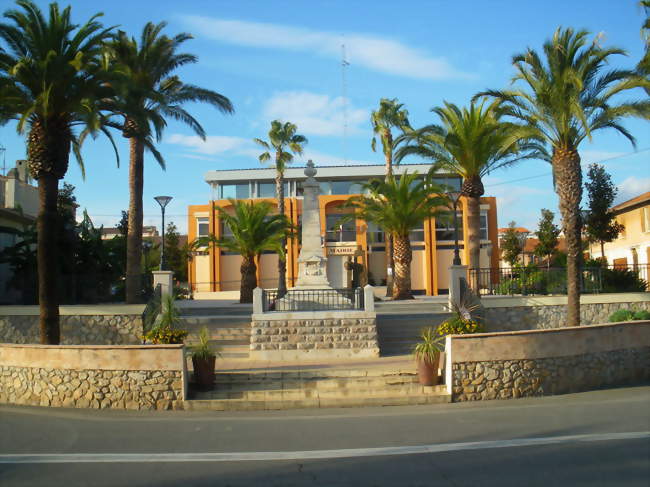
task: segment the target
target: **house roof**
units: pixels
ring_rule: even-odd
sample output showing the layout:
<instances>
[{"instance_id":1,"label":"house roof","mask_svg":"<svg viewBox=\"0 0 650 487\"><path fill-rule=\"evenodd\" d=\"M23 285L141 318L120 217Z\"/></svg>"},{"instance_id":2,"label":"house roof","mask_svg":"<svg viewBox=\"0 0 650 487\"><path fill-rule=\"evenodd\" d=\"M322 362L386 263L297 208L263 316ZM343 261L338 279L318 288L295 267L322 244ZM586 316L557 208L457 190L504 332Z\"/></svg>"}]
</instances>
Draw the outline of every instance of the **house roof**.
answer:
<instances>
[{"instance_id":1,"label":"house roof","mask_svg":"<svg viewBox=\"0 0 650 487\"><path fill-rule=\"evenodd\" d=\"M650 202L650 191L642 194L612 207L612 211L615 213L621 213L627 210L634 209L632 208Z\"/></svg>"}]
</instances>

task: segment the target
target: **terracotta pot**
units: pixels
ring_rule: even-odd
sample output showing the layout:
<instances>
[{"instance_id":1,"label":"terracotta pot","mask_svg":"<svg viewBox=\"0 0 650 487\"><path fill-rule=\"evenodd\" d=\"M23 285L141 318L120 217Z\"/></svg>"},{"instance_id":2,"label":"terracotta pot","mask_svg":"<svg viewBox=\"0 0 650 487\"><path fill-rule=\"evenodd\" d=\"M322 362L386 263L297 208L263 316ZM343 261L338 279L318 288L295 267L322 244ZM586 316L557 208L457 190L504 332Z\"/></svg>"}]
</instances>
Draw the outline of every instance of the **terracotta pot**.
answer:
<instances>
[{"instance_id":1,"label":"terracotta pot","mask_svg":"<svg viewBox=\"0 0 650 487\"><path fill-rule=\"evenodd\" d=\"M430 386L437 385L439 381L439 377L437 373L438 357L440 356L436 356L434 363L424 360L417 360L419 383L424 386Z\"/></svg>"},{"instance_id":2,"label":"terracotta pot","mask_svg":"<svg viewBox=\"0 0 650 487\"><path fill-rule=\"evenodd\" d=\"M212 389L215 378L215 363L216 357L213 356L206 359L196 358L198 357L192 357L192 361L194 370L194 378L198 388L204 390Z\"/></svg>"}]
</instances>

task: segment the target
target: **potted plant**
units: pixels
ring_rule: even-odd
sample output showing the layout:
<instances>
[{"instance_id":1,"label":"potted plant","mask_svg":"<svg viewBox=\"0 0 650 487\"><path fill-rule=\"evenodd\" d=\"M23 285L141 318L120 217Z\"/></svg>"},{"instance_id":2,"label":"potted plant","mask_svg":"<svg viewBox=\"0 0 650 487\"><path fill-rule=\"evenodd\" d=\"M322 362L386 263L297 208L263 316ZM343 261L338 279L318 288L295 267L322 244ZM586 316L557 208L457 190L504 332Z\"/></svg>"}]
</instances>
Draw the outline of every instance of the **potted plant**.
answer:
<instances>
[{"instance_id":1,"label":"potted plant","mask_svg":"<svg viewBox=\"0 0 650 487\"><path fill-rule=\"evenodd\" d=\"M213 387L215 375L215 362L218 352L212 348L209 342L210 336L208 329L205 326L200 329L198 336L198 343L189 347L190 355L192 359L194 374L194 380L200 390L207 390Z\"/></svg>"},{"instance_id":2,"label":"potted plant","mask_svg":"<svg viewBox=\"0 0 650 487\"><path fill-rule=\"evenodd\" d=\"M175 304L173 296L168 294L163 297L162 303L154 305L154 309L150 311L145 311L146 316L144 317L145 327L151 327L144 334L142 338L147 342L155 344L182 344L188 333L186 330L177 327L181 320L179 311Z\"/></svg>"},{"instance_id":3,"label":"potted plant","mask_svg":"<svg viewBox=\"0 0 650 487\"><path fill-rule=\"evenodd\" d=\"M438 336L432 327L427 327L422 330L420 336L421 341L414 347L414 354L417 364L419 381L421 385L428 386L432 386L437 384L439 380L437 370L440 354L444 347L442 342L443 338Z\"/></svg>"}]
</instances>

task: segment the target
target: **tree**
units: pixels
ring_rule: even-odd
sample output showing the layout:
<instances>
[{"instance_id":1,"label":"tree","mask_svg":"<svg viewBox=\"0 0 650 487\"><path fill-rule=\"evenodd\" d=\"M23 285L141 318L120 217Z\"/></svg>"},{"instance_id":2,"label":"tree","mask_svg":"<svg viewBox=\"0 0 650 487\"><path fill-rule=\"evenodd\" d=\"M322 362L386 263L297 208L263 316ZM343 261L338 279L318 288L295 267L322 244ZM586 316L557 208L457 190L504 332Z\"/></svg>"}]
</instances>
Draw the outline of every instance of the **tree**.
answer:
<instances>
[{"instance_id":1,"label":"tree","mask_svg":"<svg viewBox=\"0 0 650 487\"><path fill-rule=\"evenodd\" d=\"M408 119L408 111L403 108L403 104L398 103L396 98L390 99L382 98L379 105L379 109L371 113L371 121L373 129L373 137L371 143L371 147L374 153L376 150L376 138L379 137L385 158L386 169L385 176L387 179L393 175L393 162L394 152L397 145L392 132L393 129L398 129L403 132L411 130L410 123ZM386 246L387 266L389 270L387 277L387 296L392 295L393 273L395 265L394 261L393 236L388 234L386 240Z\"/></svg>"},{"instance_id":2,"label":"tree","mask_svg":"<svg viewBox=\"0 0 650 487\"><path fill-rule=\"evenodd\" d=\"M180 241L180 235L175 224L171 221L167 226L165 237L165 258L170 270L174 271L174 276L179 282L187 282L188 252L187 246L181 246Z\"/></svg>"},{"instance_id":3,"label":"tree","mask_svg":"<svg viewBox=\"0 0 650 487\"><path fill-rule=\"evenodd\" d=\"M638 3L643 9L646 17L643 25L641 29L641 35L645 45L644 55L637 65L637 71L641 76L650 77L650 0L642 0ZM650 95L650 86L645 86L646 94Z\"/></svg>"},{"instance_id":4,"label":"tree","mask_svg":"<svg viewBox=\"0 0 650 487\"><path fill-rule=\"evenodd\" d=\"M542 209L537 233L538 243L533 251L534 254L541 259L546 258L547 262L547 267L550 267L552 256L556 253L559 240L558 237L561 232L560 228L553 222L555 216L553 212L547 209Z\"/></svg>"},{"instance_id":5,"label":"tree","mask_svg":"<svg viewBox=\"0 0 650 487\"><path fill-rule=\"evenodd\" d=\"M144 26L139 42L121 30L107 48L114 76L112 81L116 94L106 101L106 107L116 115L111 123L113 127L121 131L123 136L129 140L130 149L129 160L129 188L130 196L127 244L126 303L135 303L140 300L142 287L142 231L143 221L142 206L144 155L145 148L151 153L164 170L165 166L164 158L156 148L153 140L160 142L168 118L185 123L201 138L205 140L205 131L198 121L182 107L189 102L201 102L208 103L224 113L233 113L233 107L228 98L214 91L183 82L174 72L181 66L198 62L197 57L191 54L176 52L182 44L192 38L190 34L182 33L170 38L161 34L167 23L154 24L150 22Z\"/></svg>"},{"instance_id":6,"label":"tree","mask_svg":"<svg viewBox=\"0 0 650 487\"><path fill-rule=\"evenodd\" d=\"M292 235L291 225L285 214L273 213L273 208L270 203L262 201L257 202L229 199L234 211L232 215L223 208L215 206L221 220L230 229L230 235L217 239L212 235L198 239L192 243L192 248L197 248L212 245L231 251L239 253L243 258L241 266L240 303L251 303L253 299L253 291L257 284L257 268L256 261L264 251L268 250L277 252L281 260L285 260L285 246L286 238Z\"/></svg>"},{"instance_id":7,"label":"tree","mask_svg":"<svg viewBox=\"0 0 650 487\"><path fill-rule=\"evenodd\" d=\"M635 144L635 138L620 124L623 119L629 117L650 118L650 99L618 101L617 97L635 88L648 86L648 80L634 71L619 69L605 69L614 55L626 55L622 49L601 47L598 38L588 42L588 31L558 28L552 38L543 45L544 58L531 48L513 57L513 63L517 72L512 83L522 82L524 89L490 90L475 96L490 96L505 103L509 114L527 124L535 136L546 148L543 158L552 164L555 188L558 195L564 233L567 245L567 327L580 325L581 226L580 205L582 193L582 175L578 150L580 143L585 139L591 139L594 132L608 128L616 130Z\"/></svg>"},{"instance_id":8,"label":"tree","mask_svg":"<svg viewBox=\"0 0 650 487\"><path fill-rule=\"evenodd\" d=\"M121 236L126 238L128 234L128 218L129 216L128 211L121 210L121 218L117 225L117 228Z\"/></svg>"},{"instance_id":9,"label":"tree","mask_svg":"<svg viewBox=\"0 0 650 487\"><path fill-rule=\"evenodd\" d=\"M516 265L523 250L523 244L521 236L517 230L515 221L511 221L508 226L508 227L501 240L500 245L503 260L507 262L512 268Z\"/></svg>"},{"instance_id":10,"label":"tree","mask_svg":"<svg viewBox=\"0 0 650 487\"><path fill-rule=\"evenodd\" d=\"M38 243L37 247L40 318L40 342L46 344L58 344L60 340L59 317L57 235L59 224L57 209L58 183L66 174L71 149L83 168L80 148L86 134L95 135L100 129L110 136L102 126L103 118L100 109L100 101L110 95L111 90L100 62L102 48L113 28L104 28L96 19L102 14L97 14L81 25L72 23L70 6L60 11L56 2L49 5L49 18L45 19L40 9L29 0L18 0L17 5L21 10L7 10L3 16L10 22L0 24L0 36L7 48L0 51L0 89L2 96L0 119L14 118L18 120L17 129L20 134L27 133L28 164L32 177L38 181L39 207L37 226ZM76 126L83 129L80 135L75 133Z\"/></svg>"},{"instance_id":11,"label":"tree","mask_svg":"<svg viewBox=\"0 0 650 487\"><path fill-rule=\"evenodd\" d=\"M395 273L392 298L397 300L412 299L410 267L412 256L409 234L425 220L431 218L448 216L445 208L448 204L447 199L440 195L443 191L429 175L422 177L416 172L410 174L406 172L398 178L392 175L385 180L373 180L363 185L363 194L350 198L344 206L355 210L353 217L375 224L394 237Z\"/></svg>"},{"instance_id":12,"label":"tree","mask_svg":"<svg viewBox=\"0 0 650 487\"><path fill-rule=\"evenodd\" d=\"M602 165L594 164L590 164L587 174L588 180L585 184L585 189L587 190L588 208L585 217L585 231L588 241L592 243L600 243L601 257L605 260L604 243L614 241L624 229L624 226L617 222L614 213L610 210L617 195L617 188L612 182L610 176Z\"/></svg>"},{"instance_id":13,"label":"tree","mask_svg":"<svg viewBox=\"0 0 650 487\"><path fill-rule=\"evenodd\" d=\"M302 135L296 134L297 129L297 125L287 122L283 123L278 120L271 121L271 128L268 134L269 142L256 138L252 140L256 143L267 150L258 156L261 163L269 162L271 159L271 151L274 151L274 165L276 172L276 193L278 204L278 211L280 215L285 215L284 186L284 172L287 165L293 161L293 154L302 154L304 145L308 143L307 138ZM278 294L281 296L285 294L287 289L286 284L286 259L280 258L278 262ZM282 250L286 249L286 238L281 243Z\"/></svg>"},{"instance_id":14,"label":"tree","mask_svg":"<svg viewBox=\"0 0 650 487\"><path fill-rule=\"evenodd\" d=\"M470 269L480 268L480 199L484 192L483 177L493 171L513 164L523 159L537 157L536 145L527 140L527 129L519 125L503 120L498 101L490 104L472 102L468 108L460 108L451 103L445 102L443 107L436 107L431 110L440 118L442 125L429 125L415 131L406 133L403 138L406 143L397 152L396 159L401 160L408 155L418 155L440 163L441 167L458 175L463 179L461 194L467 198L469 265Z\"/></svg>"}]
</instances>

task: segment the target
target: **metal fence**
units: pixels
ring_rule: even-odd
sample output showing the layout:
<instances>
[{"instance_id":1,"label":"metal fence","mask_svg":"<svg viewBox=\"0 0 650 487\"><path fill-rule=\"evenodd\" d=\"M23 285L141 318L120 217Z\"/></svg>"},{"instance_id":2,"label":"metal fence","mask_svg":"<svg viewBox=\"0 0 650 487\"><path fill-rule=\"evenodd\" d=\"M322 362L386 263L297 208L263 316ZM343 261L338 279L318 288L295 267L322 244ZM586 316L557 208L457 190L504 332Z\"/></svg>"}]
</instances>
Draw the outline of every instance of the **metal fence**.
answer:
<instances>
[{"instance_id":1,"label":"metal fence","mask_svg":"<svg viewBox=\"0 0 650 487\"><path fill-rule=\"evenodd\" d=\"M544 295L567 294L566 268L526 267L516 267L514 268L482 268L469 270L469 282L471 287L481 295ZM581 293L597 293L602 291L602 268L595 267L581 269Z\"/></svg>"},{"instance_id":2,"label":"metal fence","mask_svg":"<svg viewBox=\"0 0 650 487\"><path fill-rule=\"evenodd\" d=\"M285 295L280 295L276 289L263 290L262 297L263 312L314 311L341 310L364 310L364 294L362 288L345 288L343 289L331 289L289 290Z\"/></svg>"}]
</instances>

